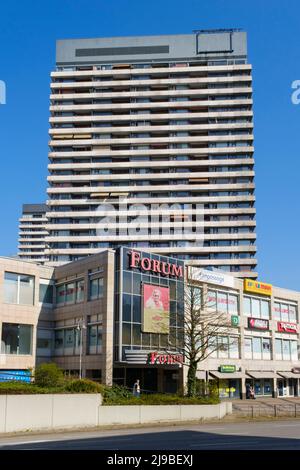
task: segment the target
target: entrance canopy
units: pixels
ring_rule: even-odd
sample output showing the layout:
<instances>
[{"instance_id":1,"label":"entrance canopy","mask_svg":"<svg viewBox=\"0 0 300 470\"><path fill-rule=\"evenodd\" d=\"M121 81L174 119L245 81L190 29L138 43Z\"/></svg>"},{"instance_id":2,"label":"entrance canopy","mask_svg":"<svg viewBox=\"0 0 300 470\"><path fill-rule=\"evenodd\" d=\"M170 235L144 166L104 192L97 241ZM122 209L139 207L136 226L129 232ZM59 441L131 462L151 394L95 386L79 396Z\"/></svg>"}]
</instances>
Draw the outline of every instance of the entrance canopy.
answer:
<instances>
[{"instance_id":1,"label":"entrance canopy","mask_svg":"<svg viewBox=\"0 0 300 470\"><path fill-rule=\"evenodd\" d=\"M224 372L215 371L211 371L209 372L212 377L220 379L240 379L245 378L245 374L241 372L228 373Z\"/></svg>"},{"instance_id":2,"label":"entrance canopy","mask_svg":"<svg viewBox=\"0 0 300 470\"><path fill-rule=\"evenodd\" d=\"M296 374L291 371L279 371L277 372L281 377L286 378L293 378L297 379L300 378L300 374Z\"/></svg>"},{"instance_id":3,"label":"entrance canopy","mask_svg":"<svg viewBox=\"0 0 300 470\"><path fill-rule=\"evenodd\" d=\"M248 375L252 378L257 379L265 379L280 378L280 377L277 373L270 371L246 371L247 375Z\"/></svg>"}]
</instances>

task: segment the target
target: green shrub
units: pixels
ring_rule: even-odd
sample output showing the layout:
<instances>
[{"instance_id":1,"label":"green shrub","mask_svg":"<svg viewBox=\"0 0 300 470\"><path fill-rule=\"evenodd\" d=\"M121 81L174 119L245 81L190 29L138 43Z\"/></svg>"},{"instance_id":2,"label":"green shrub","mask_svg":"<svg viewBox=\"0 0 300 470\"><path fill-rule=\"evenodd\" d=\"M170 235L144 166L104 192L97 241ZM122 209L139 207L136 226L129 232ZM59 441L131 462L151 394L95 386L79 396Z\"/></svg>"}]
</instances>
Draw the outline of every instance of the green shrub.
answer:
<instances>
[{"instance_id":1,"label":"green shrub","mask_svg":"<svg viewBox=\"0 0 300 470\"><path fill-rule=\"evenodd\" d=\"M95 382L91 380L85 379L74 379L76 380L71 380L66 383L63 389L67 391L67 392L76 393L100 393L104 394L104 388L102 385Z\"/></svg>"},{"instance_id":2,"label":"green shrub","mask_svg":"<svg viewBox=\"0 0 300 470\"><path fill-rule=\"evenodd\" d=\"M177 395L165 394L143 394L139 397L135 397L131 394L124 396L119 395L108 392L104 396L104 404L107 405L178 405L180 404L185 405L200 404L215 404L219 403L219 398L207 397L190 397Z\"/></svg>"},{"instance_id":3,"label":"green shrub","mask_svg":"<svg viewBox=\"0 0 300 470\"><path fill-rule=\"evenodd\" d=\"M115 385L111 386L113 387L108 387L106 386L104 390L104 402L113 402L115 401L133 398L132 394L126 387Z\"/></svg>"},{"instance_id":4,"label":"green shrub","mask_svg":"<svg viewBox=\"0 0 300 470\"><path fill-rule=\"evenodd\" d=\"M64 378L63 371L54 363L45 363L38 366L35 371L35 384L40 387L55 387L60 386L64 383Z\"/></svg>"}]
</instances>

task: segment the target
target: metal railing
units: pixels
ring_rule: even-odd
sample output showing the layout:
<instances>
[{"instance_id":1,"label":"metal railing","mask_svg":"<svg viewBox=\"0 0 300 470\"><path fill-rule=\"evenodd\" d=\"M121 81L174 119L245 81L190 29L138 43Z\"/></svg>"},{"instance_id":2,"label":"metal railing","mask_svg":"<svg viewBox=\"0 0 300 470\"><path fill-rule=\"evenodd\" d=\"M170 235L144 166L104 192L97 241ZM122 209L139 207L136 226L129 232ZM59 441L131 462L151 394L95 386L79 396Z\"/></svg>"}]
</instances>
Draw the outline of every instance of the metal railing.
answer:
<instances>
[{"instance_id":1,"label":"metal railing","mask_svg":"<svg viewBox=\"0 0 300 470\"><path fill-rule=\"evenodd\" d=\"M263 405L265 404L259 405L255 405L244 406L240 408L238 407L234 407L233 412L234 415L248 417L252 418L265 417L289 417L300 418L300 404L277 404Z\"/></svg>"}]
</instances>

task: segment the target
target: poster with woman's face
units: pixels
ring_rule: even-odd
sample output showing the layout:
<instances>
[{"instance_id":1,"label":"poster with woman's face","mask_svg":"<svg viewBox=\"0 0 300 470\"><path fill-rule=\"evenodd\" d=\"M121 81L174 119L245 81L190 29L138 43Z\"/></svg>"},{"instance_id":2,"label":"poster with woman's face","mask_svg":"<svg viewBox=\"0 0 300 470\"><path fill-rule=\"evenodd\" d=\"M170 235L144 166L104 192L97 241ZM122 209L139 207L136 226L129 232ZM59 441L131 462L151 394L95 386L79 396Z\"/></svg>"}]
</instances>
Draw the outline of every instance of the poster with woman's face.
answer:
<instances>
[{"instance_id":1,"label":"poster with woman's face","mask_svg":"<svg viewBox=\"0 0 300 470\"><path fill-rule=\"evenodd\" d=\"M142 332L168 334L169 332L170 304L169 293L169 287L164 287L148 284L143 284L143 317Z\"/></svg>"}]
</instances>

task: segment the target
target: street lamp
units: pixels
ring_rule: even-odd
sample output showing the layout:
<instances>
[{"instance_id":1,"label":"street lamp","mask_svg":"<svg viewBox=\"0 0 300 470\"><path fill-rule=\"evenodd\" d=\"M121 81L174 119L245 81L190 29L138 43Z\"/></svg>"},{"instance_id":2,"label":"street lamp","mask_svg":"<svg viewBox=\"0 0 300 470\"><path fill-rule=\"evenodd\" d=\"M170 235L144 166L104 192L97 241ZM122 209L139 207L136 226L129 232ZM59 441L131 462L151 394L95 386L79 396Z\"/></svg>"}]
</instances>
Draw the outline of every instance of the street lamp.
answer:
<instances>
[{"instance_id":1,"label":"street lamp","mask_svg":"<svg viewBox=\"0 0 300 470\"><path fill-rule=\"evenodd\" d=\"M82 318L81 318L77 320L76 328L80 333L80 340L79 359L79 379L82 379L82 361L83 343L83 329L86 329L86 327L84 323L84 319Z\"/></svg>"}]
</instances>

